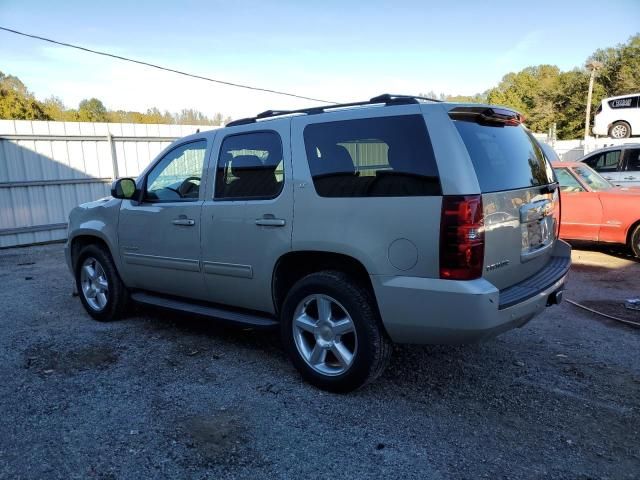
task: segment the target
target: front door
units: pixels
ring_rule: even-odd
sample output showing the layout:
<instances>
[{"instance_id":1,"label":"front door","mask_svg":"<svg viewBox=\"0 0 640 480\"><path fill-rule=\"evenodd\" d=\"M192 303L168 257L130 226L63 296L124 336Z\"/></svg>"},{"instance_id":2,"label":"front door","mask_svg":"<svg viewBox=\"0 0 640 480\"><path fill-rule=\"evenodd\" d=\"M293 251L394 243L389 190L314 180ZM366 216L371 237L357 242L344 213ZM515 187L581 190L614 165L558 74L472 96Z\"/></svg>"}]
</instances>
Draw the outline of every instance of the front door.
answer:
<instances>
[{"instance_id":1,"label":"front door","mask_svg":"<svg viewBox=\"0 0 640 480\"><path fill-rule=\"evenodd\" d=\"M606 179L615 185L620 185L621 177L621 167L622 159L621 150L609 150L595 155L582 161L595 170Z\"/></svg>"},{"instance_id":2,"label":"front door","mask_svg":"<svg viewBox=\"0 0 640 480\"><path fill-rule=\"evenodd\" d=\"M119 249L123 267L121 273L128 286L163 293L192 298L203 298L204 286L200 265L200 250L201 212L203 200L204 181L203 172L207 142L204 138L176 146L164 155L147 174L142 183L143 189L141 201L123 200L118 227Z\"/></svg>"},{"instance_id":3,"label":"front door","mask_svg":"<svg viewBox=\"0 0 640 480\"><path fill-rule=\"evenodd\" d=\"M253 128L244 126L241 133L234 133L234 127L225 128L225 136L219 135L214 144L211 165L216 168L215 185L207 189L207 198L203 205L202 220L202 264L208 301L272 313L274 309L271 288L273 271L278 258L291 249L292 216L293 212L291 172L291 157L289 143L289 121L284 120L266 130L257 123Z\"/></svg>"}]
</instances>

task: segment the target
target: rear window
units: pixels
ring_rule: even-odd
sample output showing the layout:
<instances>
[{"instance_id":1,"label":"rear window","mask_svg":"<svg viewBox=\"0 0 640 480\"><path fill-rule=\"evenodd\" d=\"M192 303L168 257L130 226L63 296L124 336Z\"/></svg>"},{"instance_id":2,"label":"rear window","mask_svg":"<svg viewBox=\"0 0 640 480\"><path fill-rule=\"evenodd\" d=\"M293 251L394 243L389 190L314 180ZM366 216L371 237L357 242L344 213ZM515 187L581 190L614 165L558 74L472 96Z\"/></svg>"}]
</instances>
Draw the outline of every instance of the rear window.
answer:
<instances>
[{"instance_id":1,"label":"rear window","mask_svg":"<svg viewBox=\"0 0 640 480\"><path fill-rule=\"evenodd\" d=\"M613 109L636 108L638 107L638 101L639 97L635 96L629 97L614 99L609 101L609 106Z\"/></svg>"},{"instance_id":2,"label":"rear window","mask_svg":"<svg viewBox=\"0 0 640 480\"><path fill-rule=\"evenodd\" d=\"M434 155L423 117L419 115L405 115L309 124L303 131L307 157L316 192L324 197L430 196L442 194Z\"/></svg>"},{"instance_id":3,"label":"rear window","mask_svg":"<svg viewBox=\"0 0 640 480\"><path fill-rule=\"evenodd\" d=\"M463 140L474 166L481 190L485 192L491 192L546 185L554 182L553 172L536 140L527 133L524 128L518 125L481 124L471 120L454 119L453 122Z\"/></svg>"}]
</instances>

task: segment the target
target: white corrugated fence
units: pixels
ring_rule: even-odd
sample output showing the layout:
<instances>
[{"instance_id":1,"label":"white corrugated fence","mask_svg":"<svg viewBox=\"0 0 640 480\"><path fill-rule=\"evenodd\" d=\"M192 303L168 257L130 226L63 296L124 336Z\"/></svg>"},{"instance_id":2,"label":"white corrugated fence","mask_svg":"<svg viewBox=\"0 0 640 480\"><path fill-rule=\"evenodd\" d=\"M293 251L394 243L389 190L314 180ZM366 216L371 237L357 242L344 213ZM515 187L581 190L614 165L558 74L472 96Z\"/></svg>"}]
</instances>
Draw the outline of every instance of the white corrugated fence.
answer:
<instances>
[{"instance_id":1,"label":"white corrugated fence","mask_svg":"<svg viewBox=\"0 0 640 480\"><path fill-rule=\"evenodd\" d=\"M66 239L66 223L70 210L77 205L108 195L111 181L117 177L138 175L153 158L176 138L195 133L197 129L210 129L201 126L104 123L0 120L0 248Z\"/></svg>"}]
</instances>

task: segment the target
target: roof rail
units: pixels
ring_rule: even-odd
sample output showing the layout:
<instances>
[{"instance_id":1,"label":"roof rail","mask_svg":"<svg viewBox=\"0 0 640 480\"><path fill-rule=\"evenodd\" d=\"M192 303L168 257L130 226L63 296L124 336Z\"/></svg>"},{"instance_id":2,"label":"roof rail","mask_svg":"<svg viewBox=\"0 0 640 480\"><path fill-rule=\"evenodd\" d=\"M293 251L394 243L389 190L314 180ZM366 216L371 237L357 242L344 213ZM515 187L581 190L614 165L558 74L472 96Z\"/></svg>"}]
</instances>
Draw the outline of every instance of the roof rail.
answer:
<instances>
[{"instance_id":1,"label":"roof rail","mask_svg":"<svg viewBox=\"0 0 640 480\"><path fill-rule=\"evenodd\" d=\"M316 114L323 113L329 110L359 106L382 104L387 106L396 105L417 104L423 101L442 102L434 98L406 95L383 94L364 101L329 105L296 110L268 110L260 113L254 117L243 118L227 123L227 127L254 123L258 120L286 115L301 114L311 115Z\"/></svg>"}]
</instances>

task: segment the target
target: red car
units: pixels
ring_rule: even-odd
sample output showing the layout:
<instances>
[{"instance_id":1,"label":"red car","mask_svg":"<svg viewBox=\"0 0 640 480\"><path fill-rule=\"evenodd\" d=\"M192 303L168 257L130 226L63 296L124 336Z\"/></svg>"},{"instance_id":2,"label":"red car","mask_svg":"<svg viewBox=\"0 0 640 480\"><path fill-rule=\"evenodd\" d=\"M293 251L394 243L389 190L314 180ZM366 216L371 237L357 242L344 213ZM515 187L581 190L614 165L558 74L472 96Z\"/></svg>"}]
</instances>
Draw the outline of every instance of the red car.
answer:
<instances>
[{"instance_id":1,"label":"red car","mask_svg":"<svg viewBox=\"0 0 640 480\"><path fill-rule=\"evenodd\" d=\"M624 188L614 186L585 164L577 162L554 162L552 165L560 184L561 198L561 223L560 234L561 238L572 240L585 240L598 242L615 243L626 245L630 248L635 256L640 258L640 188Z\"/></svg>"}]
</instances>

